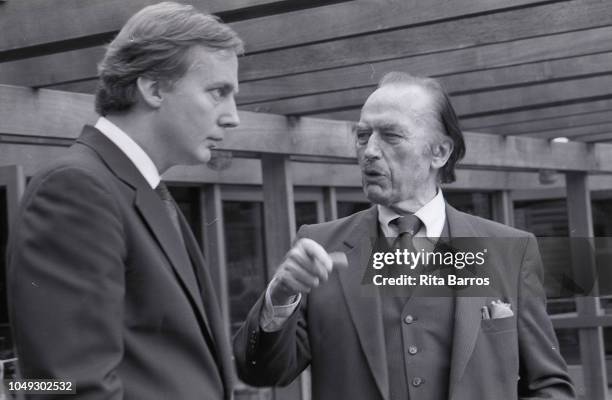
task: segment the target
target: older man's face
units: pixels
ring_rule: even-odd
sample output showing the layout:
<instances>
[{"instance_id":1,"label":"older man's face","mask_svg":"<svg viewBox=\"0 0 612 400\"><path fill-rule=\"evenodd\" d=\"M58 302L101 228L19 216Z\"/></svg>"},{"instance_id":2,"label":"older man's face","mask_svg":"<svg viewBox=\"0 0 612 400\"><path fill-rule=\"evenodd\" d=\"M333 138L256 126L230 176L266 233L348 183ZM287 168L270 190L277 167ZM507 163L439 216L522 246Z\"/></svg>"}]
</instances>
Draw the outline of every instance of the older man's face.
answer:
<instances>
[{"instance_id":1,"label":"older man's face","mask_svg":"<svg viewBox=\"0 0 612 400\"><path fill-rule=\"evenodd\" d=\"M368 199L374 203L389 206L405 200L412 200L422 205L435 195L437 168L433 167L432 143L435 138L435 122L434 105L430 94L418 86L398 85L388 85L376 90L368 99L362 109L360 120L355 129L357 157L362 173L363 188Z\"/></svg>"}]
</instances>

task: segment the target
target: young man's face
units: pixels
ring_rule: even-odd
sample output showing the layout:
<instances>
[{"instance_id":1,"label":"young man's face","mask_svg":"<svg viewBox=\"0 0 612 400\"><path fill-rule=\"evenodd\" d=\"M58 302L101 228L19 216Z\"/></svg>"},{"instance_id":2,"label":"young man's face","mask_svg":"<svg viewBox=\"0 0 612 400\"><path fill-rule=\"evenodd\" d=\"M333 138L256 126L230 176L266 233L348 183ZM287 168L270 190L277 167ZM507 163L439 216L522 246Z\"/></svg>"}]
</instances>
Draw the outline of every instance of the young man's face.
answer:
<instances>
[{"instance_id":1,"label":"young man's face","mask_svg":"<svg viewBox=\"0 0 612 400\"><path fill-rule=\"evenodd\" d=\"M413 200L419 204L435 195L437 171L439 167L435 164L431 146L436 135L434 105L430 93L418 86L398 86L388 85L378 89L368 98L362 109L360 120L355 129L357 157L362 171L362 182L364 191L369 200L374 203L389 206L405 200Z\"/></svg>"},{"instance_id":2,"label":"young man's face","mask_svg":"<svg viewBox=\"0 0 612 400\"><path fill-rule=\"evenodd\" d=\"M238 65L236 53L230 50L218 50L195 45L190 51L190 67L183 77L177 80L171 88L160 89L163 100L158 111L158 132L165 145L165 158L170 166L201 164L210 160L212 150L224 137L226 128L235 127L240 123L234 97L238 89L237 69Z\"/></svg>"}]
</instances>

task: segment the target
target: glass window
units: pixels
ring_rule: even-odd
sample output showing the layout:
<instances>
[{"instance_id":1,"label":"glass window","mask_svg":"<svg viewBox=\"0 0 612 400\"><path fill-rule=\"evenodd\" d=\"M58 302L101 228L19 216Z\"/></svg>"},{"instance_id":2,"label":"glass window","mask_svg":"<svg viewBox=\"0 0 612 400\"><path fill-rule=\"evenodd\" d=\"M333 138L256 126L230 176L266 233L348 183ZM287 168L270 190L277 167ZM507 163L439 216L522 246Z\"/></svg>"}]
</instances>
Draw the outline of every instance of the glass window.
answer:
<instances>
[{"instance_id":1,"label":"glass window","mask_svg":"<svg viewBox=\"0 0 612 400\"><path fill-rule=\"evenodd\" d=\"M371 204L367 202L360 202L338 201L337 204L337 210L338 218L345 217L355 213L370 208Z\"/></svg>"},{"instance_id":2,"label":"glass window","mask_svg":"<svg viewBox=\"0 0 612 400\"><path fill-rule=\"evenodd\" d=\"M6 266L6 250L8 235L7 203L7 191L5 187L0 187L0 267L0 294L2 301L0 304L0 326L8 323L8 317L6 295L6 278L5 274ZM0 332L0 347L2 344L2 332Z\"/></svg>"},{"instance_id":3,"label":"glass window","mask_svg":"<svg viewBox=\"0 0 612 400\"><path fill-rule=\"evenodd\" d=\"M607 198L609 199L593 200L592 203L593 223L594 227L594 234L596 237L607 236L612 236L612 199Z\"/></svg>"},{"instance_id":4,"label":"glass window","mask_svg":"<svg viewBox=\"0 0 612 400\"><path fill-rule=\"evenodd\" d=\"M316 202L310 201L305 201L303 202L295 202L295 210L296 228L299 229L299 227L305 224L314 224L318 222L317 213L317 206Z\"/></svg>"},{"instance_id":5,"label":"glass window","mask_svg":"<svg viewBox=\"0 0 612 400\"><path fill-rule=\"evenodd\" d=\"M191 229L199 243L201 243L201 210L199 196L199 188L195 187L177 186L173 186L168 189L189 224Z\"/></svg>"},{"instance_id":6,"label":"glass window","mask_svg":"<svg viewBox=\"0 0 612 400\"><path fill-rule=\"evenodd\" d=\"M492 219L492 197L490 193L482 192L459 192L445 191L444 196L446 201L455 208L466 213L488 219Z\"/></svg>"},{"instance_id":7,"label":"glass window","mask_svg":"<svg viewBox=\"0 0 612 400\"><path fill-rule=\"evenodd\" d=\"M263 206L262 202L223 201L223 213L225 225L225 232L227 267L228 283L229 289L230 319L232 334L236 332L252 307L264 290L268 279L266 270L263 222Z\"/></svg>"},{"instance_id":8,"label":"glass window","mask_svg":"<svg viewBox=\"0 0 612 400\"><path fill-rule=\"evenodd\" d=\"M573 364L571 365L581 364L580 354L579 337L577 329L556 329L555 332L556 333L560 348L559 349L567 364Z\"/></svg>"},{"instance_id":9,"label":"glass window","mask_svg":"<svg viewBox=\"0 0 612 400\"><path fill-rule=\"evenodd\" d=\"M0 303L0 360L4 359L11 358L12 354L12 347L7 305L6 280L6 250L8 235L7 196L7 191L5 187L0 187L0 275L0 295L2 300Z\"/></svg>"}]
</instances>

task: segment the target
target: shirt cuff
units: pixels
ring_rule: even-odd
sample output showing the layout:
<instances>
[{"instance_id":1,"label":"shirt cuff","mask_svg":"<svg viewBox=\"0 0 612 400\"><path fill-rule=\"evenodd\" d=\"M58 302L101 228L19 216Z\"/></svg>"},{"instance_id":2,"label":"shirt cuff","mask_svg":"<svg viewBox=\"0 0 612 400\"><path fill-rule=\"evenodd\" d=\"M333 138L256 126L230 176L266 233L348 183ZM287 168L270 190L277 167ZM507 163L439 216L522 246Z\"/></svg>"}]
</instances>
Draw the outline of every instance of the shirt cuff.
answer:
<instances>
[{"instance_id":1,"label":"shirt cuff","mask_svg":"<svg viewBox=\"0 0 612 400\"><path fill-rule=\"evenodd\" d=\"M279 331L287 320L293 313L301 300L301 294L298 294L296 299L291 304L285 305L273 306L270 293L270 285L268 285L265 294L265 302L260 317L260 326L263 331L269 333Z\"/></svg>"}]
</instances>

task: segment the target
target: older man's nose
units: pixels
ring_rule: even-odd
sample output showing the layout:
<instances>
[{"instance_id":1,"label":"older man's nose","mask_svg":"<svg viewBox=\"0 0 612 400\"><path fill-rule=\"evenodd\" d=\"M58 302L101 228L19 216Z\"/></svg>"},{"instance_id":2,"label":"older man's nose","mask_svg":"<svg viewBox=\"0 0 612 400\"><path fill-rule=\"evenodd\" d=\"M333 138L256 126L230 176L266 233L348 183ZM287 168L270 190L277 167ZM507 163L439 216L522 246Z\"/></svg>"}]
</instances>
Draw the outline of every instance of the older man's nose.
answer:
<instances>
[{"instance_id":1,"label":"older man's nose","mask_svg":"<svg viewBox=\"0 0 612 400\"><path fill-rule=\"evenodd\" d=\"M377 135L373 134L369 137L368 141L365 146L364 155L367 158L376 158L380 156L380 148Z\"/></svg>"}]
</instances>

